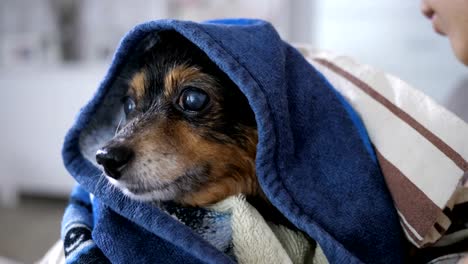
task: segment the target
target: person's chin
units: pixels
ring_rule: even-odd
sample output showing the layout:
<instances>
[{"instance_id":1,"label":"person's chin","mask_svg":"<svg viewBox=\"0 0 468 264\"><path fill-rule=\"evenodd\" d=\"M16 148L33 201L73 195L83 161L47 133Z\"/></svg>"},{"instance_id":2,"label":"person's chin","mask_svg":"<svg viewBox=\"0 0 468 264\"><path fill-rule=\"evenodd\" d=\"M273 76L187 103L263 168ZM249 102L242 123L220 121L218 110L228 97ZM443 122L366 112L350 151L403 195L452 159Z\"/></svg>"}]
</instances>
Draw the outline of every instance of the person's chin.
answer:
<instances>
[{"instance_id":1,"label":"person's chin","mask_svg":"<svg viewBox=\"0 0 468 264\"><path fill-rule=\"evenodd\" d=\"M468 66L468 36L466 41L465 41L458 39L456 39L450 38L450 40L452 48L453 49L456 56L460 61L461 62L467 66Z\"/></svg>"}]
</instances>

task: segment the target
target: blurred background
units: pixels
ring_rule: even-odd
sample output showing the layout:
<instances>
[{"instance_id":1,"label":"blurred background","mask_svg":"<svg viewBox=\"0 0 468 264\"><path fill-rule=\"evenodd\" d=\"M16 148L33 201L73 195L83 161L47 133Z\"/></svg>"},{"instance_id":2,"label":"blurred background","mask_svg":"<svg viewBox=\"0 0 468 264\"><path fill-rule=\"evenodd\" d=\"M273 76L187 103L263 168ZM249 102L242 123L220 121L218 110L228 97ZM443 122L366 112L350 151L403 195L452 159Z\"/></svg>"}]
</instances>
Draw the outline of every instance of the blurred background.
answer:
<instances>
[{"instance_id":1,"label":"blurred background","mask_svg":"<svg viewBox=\"0 0 468 264\"><path fill-rule=\"evenodd\" d=\"M418 0L357 0L353 1L341 0L157 0L129 0L1 0L0 5L0 115L0 255L0 263L8 258L27 263L37 260L59 238L60 222L68 194L75 183L63 167L60 153L63 137L80 108L93 94L105 72L121 37L137 23L162 18L174 18L201 21L207 19L230 17L242 17L263 18L273 23L284 39L293 42L308 43L315 47L351 56L361 62L375 66L399 77L432 97L437 101L467 120L468 70L454 58L447 40L435 34L430 23L420 13Z\"/></svg>"}]
</instances>

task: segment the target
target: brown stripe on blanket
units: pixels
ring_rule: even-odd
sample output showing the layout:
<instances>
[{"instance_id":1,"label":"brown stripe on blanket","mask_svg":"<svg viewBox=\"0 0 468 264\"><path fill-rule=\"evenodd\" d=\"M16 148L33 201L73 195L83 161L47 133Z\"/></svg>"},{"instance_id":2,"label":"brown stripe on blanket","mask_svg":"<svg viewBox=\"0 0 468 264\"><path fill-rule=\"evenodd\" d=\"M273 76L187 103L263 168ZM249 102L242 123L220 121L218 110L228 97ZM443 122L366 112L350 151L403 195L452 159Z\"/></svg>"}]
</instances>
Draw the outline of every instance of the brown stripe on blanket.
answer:
<instances>
[{"instance_id":1,"label":"brown stripe on blanket","mask_svg":"<svg viewBox=\"0 0 468 264\"><path fill-rule=\"evenodd\" d=\"M462 156L433 133L426 128L416 120L403 110L395 105L390 101L367 84L333 63L323 59L314 59L314 60L338 74L347 79L375 100L384 106L390 111L417 131L449 158L464 172L468 171L468 163Z\"/></svg>"},{"instance_id":2,"label":"brown stripe on blanket","mask_svg":"<svg viewBox=\"0 0 468 264\"><path fill-rule=\"evenodd\" d=\"M406 220L417 233L422 237L429 233L431 229L437 221L438 216L444 212L415 185L396 167L390 162L376 149L377 156L382 172L395 204L398 210L402 213Z\"/></svg>"}]
</instances>

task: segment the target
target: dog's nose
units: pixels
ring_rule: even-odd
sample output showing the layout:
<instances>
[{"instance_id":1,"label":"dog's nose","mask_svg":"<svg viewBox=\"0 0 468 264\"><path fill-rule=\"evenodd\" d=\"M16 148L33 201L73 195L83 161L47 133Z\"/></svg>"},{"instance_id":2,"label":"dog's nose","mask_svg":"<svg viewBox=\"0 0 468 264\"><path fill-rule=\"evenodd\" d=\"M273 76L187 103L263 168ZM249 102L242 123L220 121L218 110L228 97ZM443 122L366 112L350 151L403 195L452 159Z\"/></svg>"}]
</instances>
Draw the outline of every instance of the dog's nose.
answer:
<instances>
[{"instance_id":1,"label":"dog's nose","mask_svg":"<svg viewBox=\"0 0 468 264\"><path fill-rule=\"evenodd\" d=\"M111 177L118 180L121 176L121 172L124 168L129 162L133 156L132 150L126 147L120 146L116 146L112 147L106 147L99 149L96 153L96 159L97 163L103 166L106 174Z\"/></svg>"}]
</instances>

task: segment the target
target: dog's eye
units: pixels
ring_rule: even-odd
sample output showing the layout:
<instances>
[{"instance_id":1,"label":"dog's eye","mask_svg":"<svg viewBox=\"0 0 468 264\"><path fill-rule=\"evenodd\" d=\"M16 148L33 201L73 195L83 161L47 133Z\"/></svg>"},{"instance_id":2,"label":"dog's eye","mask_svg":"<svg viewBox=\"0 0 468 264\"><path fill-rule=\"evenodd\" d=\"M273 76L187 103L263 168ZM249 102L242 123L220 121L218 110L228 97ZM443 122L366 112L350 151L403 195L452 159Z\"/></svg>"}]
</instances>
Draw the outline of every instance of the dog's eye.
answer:
<instances>
[{"instance_id":1,"label":"dog's eye","mask_svg":"<svg viewBox=\"0 0 468 264\"><path fill-rule=\"evenodd\" d=\"M192 87L185 89L182 93L178 101L179 106L185 111L190 111L194 112L201 111L207 104L209 100L207 93L202 90L198 88Z\"/></svg>"},{"instance_id":2,"label":"dog's eye","mask_svg":"<svg viewBox=\"0 0 468 264\"><path fill-rule=\"evenodd\" d=\"M135 102L131 97L127 96L122 99L122 101L123 105L125 114L127 115L134 111L134 110L136 106Z\"/></svg>"}]
</instances>

